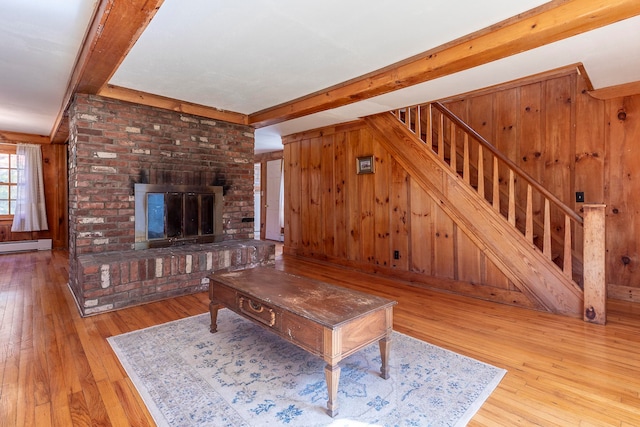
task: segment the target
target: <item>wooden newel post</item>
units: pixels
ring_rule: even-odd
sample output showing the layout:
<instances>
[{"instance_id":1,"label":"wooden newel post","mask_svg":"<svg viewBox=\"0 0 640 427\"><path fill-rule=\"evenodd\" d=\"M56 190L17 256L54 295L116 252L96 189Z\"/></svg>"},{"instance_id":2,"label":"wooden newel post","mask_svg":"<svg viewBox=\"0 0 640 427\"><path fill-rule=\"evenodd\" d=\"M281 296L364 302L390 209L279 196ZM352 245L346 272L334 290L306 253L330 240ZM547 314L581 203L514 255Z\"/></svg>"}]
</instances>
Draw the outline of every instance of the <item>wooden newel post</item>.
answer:
<instances>
[{"instance_id":1,"label":"wooden newel post","mask_svg":"<svg viewBox=\"0 0 640 427\"><path fill-rule=\"evenodd\" d=\"M584 232L583 259L584 291L584 306L583 319L588 322L605 325L606 321L606 300L607 296L605 258L605 209L606 205L602 204L583 204Z\"/></svg>"}]
</instances>

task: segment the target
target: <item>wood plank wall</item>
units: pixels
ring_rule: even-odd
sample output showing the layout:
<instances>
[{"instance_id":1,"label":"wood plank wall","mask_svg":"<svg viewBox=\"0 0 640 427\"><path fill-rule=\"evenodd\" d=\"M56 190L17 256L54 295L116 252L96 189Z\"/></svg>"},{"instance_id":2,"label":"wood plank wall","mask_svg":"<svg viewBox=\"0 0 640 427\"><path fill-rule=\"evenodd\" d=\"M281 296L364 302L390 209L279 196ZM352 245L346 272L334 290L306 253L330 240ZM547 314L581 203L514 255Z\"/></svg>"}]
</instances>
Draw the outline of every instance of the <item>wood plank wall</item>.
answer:
<instances>
[{"instance_id":1,"label":"wood plank wall","mask_svg":"<svg viewBox=\"0 0 640 427\"><path fill-rule=\"evenodd\" d=\"M377 271L415 281L419 283L427 277L438 277L440 287L477 296L476 287L470 283L487 285L479 293L497 295L505 302L517 302L521 305L531 305L456 227L454 223L424 191L412 181L406 172L380 145L365 126L359 123L355 123L300 135L298 140L287 139L284 146L286 195L285 204L285 249L287 253L320 259L369 271ZM358 175L356 171L356 158L369 155L375 156L375 173Z\"/></svg>"},{"instance_id":2,"label":"wood plank wall","mask_svg":"<svg viewBox=\"0 0 640 427\"><path fill-rule=\"evenodd\" d=\"M640 95L607 100L605 104L605 136L607 141L606 152L604 193L607 206L607 233L606 237L608 280L608 293L610 297L636 301L640 301L640 182L639 175L640 169Z\"/></svg>"},{"instance_id":3,"label":"wood plank wall","mask_svg":"<svg viewBox=\"0 0 640 427\"><path fill-rule=\"evenodd\" d=\"M524 306L532 305L456 226L438 206L379 145L362 123L349 123L284 137L286 201L285 206L285 252L320 259L369 271L375 271L418 282L430 283L457 292ZM575 201L575 192L582 191L588 203L606 203L608 207L607 256L609 295L616 298L640 300L640 276L637 234L640 230L640 203L633 200L633 188L640 188L640 181L633 179L634 167L640 166L640 154L633 154L633 145L640 136L640 96L604 101L590 97L586 81L572 68L549 73L447 100L446 105L568 205L580 212L582 204ZM356 157L374 154L375 158L375 174L356 175ZM565 224L559 216L552 217L553 229L561 232ZM492 164L485 164L485 174L491 176ZM627 112L623 119L617 118L620 111ZM395 250L400 259L394 259Z\"/></svg>"}]
</instances>

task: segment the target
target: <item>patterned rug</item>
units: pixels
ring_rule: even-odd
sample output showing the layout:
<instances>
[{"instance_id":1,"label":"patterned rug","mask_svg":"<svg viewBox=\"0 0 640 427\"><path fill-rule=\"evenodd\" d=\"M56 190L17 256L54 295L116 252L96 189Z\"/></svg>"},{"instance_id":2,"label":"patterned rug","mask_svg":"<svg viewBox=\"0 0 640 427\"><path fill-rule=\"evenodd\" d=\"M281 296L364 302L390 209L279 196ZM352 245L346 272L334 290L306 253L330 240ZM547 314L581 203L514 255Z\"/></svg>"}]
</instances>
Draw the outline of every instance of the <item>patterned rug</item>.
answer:
<instances>
[{"instance_id":1,"label":"patterned rug","mask_svg":"<svg viewBox=\"0 0 640 427\"><path fill-rule=\"evenodd\" d=\"M110 343L159 426L261 426L265 425L314 426L461 426L467 423L499 383L506 371L395 332L392 337L389 380L379 377L380 357L378 344L374 344L342 361L338 395L339 413L334 419L326 414L327 391L324 375L325 362L224 308L218 314L218 333L209 333L210 317L204 314L109 338Z\"/></svg>"}]
</instances>

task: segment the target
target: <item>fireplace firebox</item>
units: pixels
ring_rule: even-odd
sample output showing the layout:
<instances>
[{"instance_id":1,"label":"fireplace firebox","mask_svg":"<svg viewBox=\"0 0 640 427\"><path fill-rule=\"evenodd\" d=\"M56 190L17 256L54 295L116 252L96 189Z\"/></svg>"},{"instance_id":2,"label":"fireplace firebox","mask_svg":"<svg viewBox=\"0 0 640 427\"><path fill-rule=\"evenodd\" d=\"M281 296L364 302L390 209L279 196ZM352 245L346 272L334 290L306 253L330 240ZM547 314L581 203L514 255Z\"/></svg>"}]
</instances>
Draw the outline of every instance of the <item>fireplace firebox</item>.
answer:
<instances>
[{"instance_id":1,"label":"fireplace firebox","mask_svg":"<svg viewBox=\"0 0 640 427\"><path fill-rule=\"evenodd\" d=\"M135 198L135 249L142 249L201 243L208 243L221 241L223 236L222 210L223 206L223 187L218 186L161 185L153 184L135 184L134 188Z\"/></svg>"}]
</instances>

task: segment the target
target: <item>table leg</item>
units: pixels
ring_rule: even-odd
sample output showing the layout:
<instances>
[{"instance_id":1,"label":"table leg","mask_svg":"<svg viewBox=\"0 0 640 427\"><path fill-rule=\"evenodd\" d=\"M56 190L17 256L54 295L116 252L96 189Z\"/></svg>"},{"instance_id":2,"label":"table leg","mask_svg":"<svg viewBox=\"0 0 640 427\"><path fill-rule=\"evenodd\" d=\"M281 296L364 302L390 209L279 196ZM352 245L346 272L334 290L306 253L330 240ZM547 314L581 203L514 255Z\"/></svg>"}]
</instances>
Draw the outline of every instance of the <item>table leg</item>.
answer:
<instances>
[{"instance_id":1,"label":"table leg","mask_svg":"<svg viewBox=\"0 0 640 427\"><path fill-rule=\"evenodd\" d=\"M391 343L391 339L389 335L379 341L380 352L382 361L381 369L380 372L381 372L380 376L385 379L387 379L390 377L389 366L388 367L390 351Z\"/></svg>"},{"instance_id":2,"label":"table leg","mask_svg":"<svg viewBox=\"0 0 640 427\"><path fill-rule=\"evenodd\" d=\"M327 385L328 395L327 412L331 417L335 417L338 413L337 393L340 375L340 368L338 365L332 366L328 363L325 368L325 377Z\"/></svg>"},{"instance_id":3,"label":"table leg","mask_svg":"<svg viewBox=\"0 0 640 427\"><path fill-rule=\"evenodd\" d=\"M219 303L212 301L211 301L209 305L210 315L211 317L210 332L213 333L217 332L217 317L219 308L221 307Z\"/></svg>"}]
</instances>

